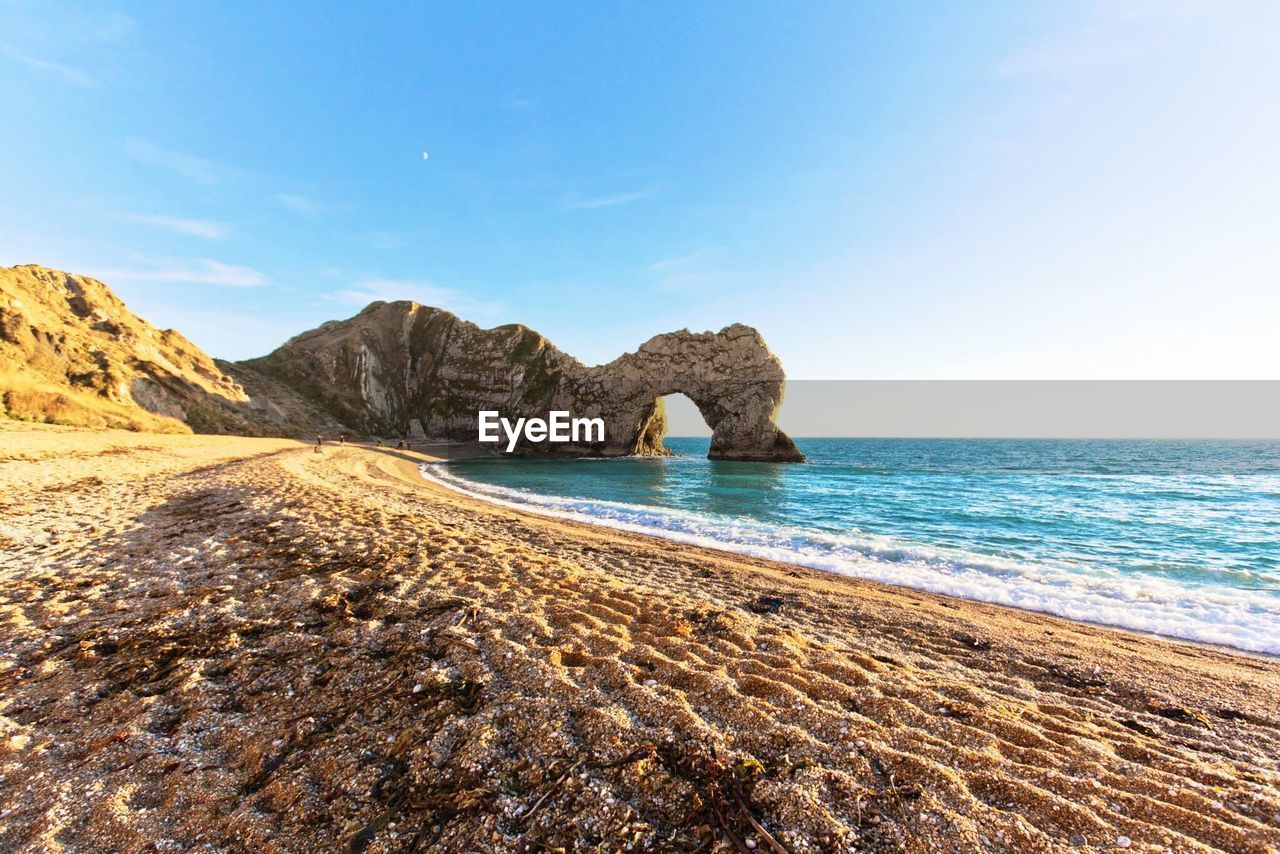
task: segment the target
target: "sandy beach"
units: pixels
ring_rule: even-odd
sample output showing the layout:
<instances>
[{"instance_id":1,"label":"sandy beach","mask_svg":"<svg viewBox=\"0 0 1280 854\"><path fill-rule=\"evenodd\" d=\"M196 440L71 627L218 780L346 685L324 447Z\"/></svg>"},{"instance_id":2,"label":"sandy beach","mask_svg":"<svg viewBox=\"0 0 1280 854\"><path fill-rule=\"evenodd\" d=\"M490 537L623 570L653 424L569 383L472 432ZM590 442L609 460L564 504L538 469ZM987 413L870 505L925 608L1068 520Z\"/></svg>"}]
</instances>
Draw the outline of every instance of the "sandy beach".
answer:
<instances>
[{"instance_id":1,"label":"sandy beach","mask_svg":"<svg viewBox=\"0 0 1280 854\"><path fill-rule=\"evenodd\" d=\"M254 851L997 850L1272 851L1280 847L1280 661L896 588L494 507L424 481L416 467L430 455L357 446L313 448L288 440L93 431L0 422L0 850L177 850Z\"/></svg>"}]
</instances>

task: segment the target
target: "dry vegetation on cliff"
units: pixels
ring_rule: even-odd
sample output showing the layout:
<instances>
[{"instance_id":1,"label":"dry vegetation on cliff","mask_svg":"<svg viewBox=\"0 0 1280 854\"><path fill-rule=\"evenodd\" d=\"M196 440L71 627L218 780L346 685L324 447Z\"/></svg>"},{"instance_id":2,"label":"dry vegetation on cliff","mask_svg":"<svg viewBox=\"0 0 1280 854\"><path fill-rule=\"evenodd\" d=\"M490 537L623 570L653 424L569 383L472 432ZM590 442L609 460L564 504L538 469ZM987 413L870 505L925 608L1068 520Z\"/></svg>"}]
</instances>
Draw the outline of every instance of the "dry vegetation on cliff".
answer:
<instances>
[{"instance_id":1,"label":"dry vegetation on cliff","mask_svg":"<svg viewBox=\"0 0 1280 854\"><path fill-rule=\"evenodd\" d=\"M232 377L227 364L215 361L175 330L160 330L128 310L106 285L94 279L33 265L0 269L0 417L25 421L167 433L195 432L252 435L302 435L313 429L339 430L339 424L287 389L247 371L240 372L255 392L251 398L240 376Z\"/></svg>"}]
</instances>

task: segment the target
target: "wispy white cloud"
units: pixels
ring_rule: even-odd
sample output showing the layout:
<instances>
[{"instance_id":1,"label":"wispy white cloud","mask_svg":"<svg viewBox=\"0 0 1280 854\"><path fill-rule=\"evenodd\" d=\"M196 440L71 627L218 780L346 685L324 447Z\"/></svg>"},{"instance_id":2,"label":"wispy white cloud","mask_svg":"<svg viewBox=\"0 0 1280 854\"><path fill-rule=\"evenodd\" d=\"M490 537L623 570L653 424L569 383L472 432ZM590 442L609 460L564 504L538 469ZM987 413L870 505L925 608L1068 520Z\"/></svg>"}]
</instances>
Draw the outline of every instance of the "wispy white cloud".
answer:
<instances>
[{"instance_id":1,"label":"wispy white cloud","mask_svg":"<svg viewBox=\"0 0 1280 854\"><path fill-rule=\"evenodd\" d=\"M650 263L644 268L644 272L651 276L654 286L662 290L680 290L695 287L719 284L731 276L714 263L719 249L713 246L709 246L684 254L666 258Z\"/></svg>"},{"instance_id":2,"label":"wispy white cloud","mask_svg":"<svg viewBox=\"0 0 1280 854\"><path fill-rule=\"evenodd\" d=\"M119 43L131 36L137 28L134 20L126 14L116 11L102 11L89 7L76 9L63 4L15 2L0 3L0 28L13 42L28 45L35 44L44 47L60 46L78 48Z\"/></svg>"},{"instance_id":3,"label":"wispy white cloud","mask_svg":"<svg viewBox=\"0 0 1280 854\"><path fill-rule=\"evenodd\" d=\"M205 220L154 215L136 214L127 214L128 218L134 221L179 233L211 240L219 239L225 235L225 229L222 224Z\"/></svg>"},{"instance_id":4,"label":"wispy white cloud","mask_svg":"<svg viewBox=\"0 0 1280 854\"><path fill-rule=\"evenodd\" d=\"M349 288L338 291L331 296L335 301L362 307L374 301L413 301L425 305L445 309L466 317L491 317L501 310L502 304L495 301L477 300L459 291L419 280L364 277L356 280Z\"/></svg>"},{"instance_id":5,"label":"wispy white cloud","mask_svg":"<svg viewBox=\"0 0 1280 854\"><path fill-rule=\"evenodd\" d=\"M686 271L693 267L701 265L714 251L714 247L705 247L695 251L658 260L647 265L645 269L650 272L663 274Z\"/></svg>"},{"instance_id":6,"label":"wispy white cloud","mask_svg":"<svg viewBox=\"0 0 1280 854\"><path fill-rule=\"evenodd\" d=\"M275 201L292 212L305 217L314 217L325 211L326 205L306 195L290 193L279 193L274 196Z\"/></svg>"},{"instance_id":7,"label":"wispy white cloud","mask_svg":"<svg viewBox=\"0 0 1280 854\"><path fill-rule=\"evenodd\" d=\"M1005 57L996 68L1000 75L1009 77L1032 76L1073 77L1101 72L1142 54L1142 46L1133 41L1082 36L1069 39L1031 46Z\"/></svg>"},{"instance_id":8,"label":"wispy white cloud","mask_svg":"<svg viewBox=\"0 0 1280 854\"><path fill-rule=\"evenodd\" d=\"M199 258L188 261L175 261L171 259L155 259L142 266L99 271L97 277L109 283L115 281L201 284L233 288L245 288L260 287L268 284L268 278L262 273L250 267L229 264L210 259Z\"/></svg>"},{"instance_id":9,"label":"wispy white cloud","mask_svg":"<svg viewBox=\"0 0 1280 854\"><path fill-rule=\"evenodd\" d=\"M650 188L612 195L570 200L565 205L568 209L582 210L597 209L629 204L654 196L655 191Z\"/></svg>"},{"instance_id":10,"label":"wispy white cloud","mask_svg":"<svg viewBox=\"0 0 1280 854\"><path fill-rule=\"evenodd\" d=\"M509 111L524 111L534 109L539 103L537 99L520 93L509 93L502 98L500 104L502 108Z\"/></svg>"},{"instance_id":11,"label":"wispy white cloud","mask_svg":"<svg viewBox=\"0 0 1280 854\"><path fill-rule=\"evenodd\" d=\"M79 16L60 13L64 38L89 44L119 42L131 36L136 29L136 22L126 14L116 11L100 13L87 13Z\"/></svg>"},{"instance_id":12,"label":"wispy white cloud","mask_svg":"<svg viewBox=\"0 0 1280 854\"><path fill-rule=\"evenodd\" d=\"M355 239L360 243L377 250L390 250L400 248L406 243L404 235L393 231L380 230L357 235Z\"/></svg>"},{"instance_id":13,"label":"wispy white cloud","mask_svg":"<svg viewBox=\"0 0 1280 854\"><path fill-rule=\"evenodd\" d=\"M82 67L53 59L51 55L74 55L84 61L99 62L110 57L100 49L113 46L127 38L135 29L134 21L123 13L61 8L45 8L48 4L0 3L0 30L5 40L0 43L0 56L28 68L44 77L84 88L99 88L101 84L96 74Z\"/></svg>"},{"instance_id":14,"label":"wispy white cloud","mask_svg":"<svg viewBox=\"0 0 1280 854\"><path fill-rule=\"evenodd\" d=\"M210 159L164 148L139 138L130 138L125 141L125 153L139 162L171 172L194 182L204 184L214 184L231 177L239 175L239 171Z\"/></svg>"},{"instance_id":15,"label":"wispy white cloud","mask_svg":"<svg viewBox=\"0 0 1280 854\"><path fill-rule=\"evenodd\" d=\"M286 317L276 313L230 311L223 309L199 309L170 304L162 301L169 295L158 293L134 297L129 307L161 328L175 328L207 353L218 358L237 360L265 355L299 333L318 324L319 318L292 314Z\"/></svg>"},{"instance_id":16,"label":"wispy white cloud","mask_svg":"<svg viewBox=\"0 0 1280 854\"><path fill-rule=\"evenodd\" d=\"M1201 26L1203 19L1213 14L1222 4L1213 0L1107 0L1094 4L1086 18L1075 28L1023 47L1007 55L997 63L996 69L999 74L1010 77L1033 76L1072 78L1108 72L1119 66L1138 60L1155 50L1174 33Z\"/></svg>"},{"instance_id":17,"label":"wispy white cloud","mask_svg":"<svg viewBox=\"0 0 1280 854\"><path fill-rule=\"evenodd\" d=\"M30 55L17 50L6 44L0 44L0 54L45 76L70 84L87 88L98 88L100 84L97 79L82 69L48 59Z\"/></svg>"},{"instance_id":18,"label":"wispy white cloud","mask_svg":"<svg viewBox=\"0 0 1280 854\"><path fill-rule=\"evenodd\" d=\"M5 40L0 42L0 56L32 70L43 77L85 88L101 88L100 76L82 66L110 63L112 51L131 35L136 27L132 18L120 12L99 12L95 9L74 9L50 4L0 3L0 30ZM53 55L77 57L77 65L53 59Z\"/></svg>"}]
</instances>

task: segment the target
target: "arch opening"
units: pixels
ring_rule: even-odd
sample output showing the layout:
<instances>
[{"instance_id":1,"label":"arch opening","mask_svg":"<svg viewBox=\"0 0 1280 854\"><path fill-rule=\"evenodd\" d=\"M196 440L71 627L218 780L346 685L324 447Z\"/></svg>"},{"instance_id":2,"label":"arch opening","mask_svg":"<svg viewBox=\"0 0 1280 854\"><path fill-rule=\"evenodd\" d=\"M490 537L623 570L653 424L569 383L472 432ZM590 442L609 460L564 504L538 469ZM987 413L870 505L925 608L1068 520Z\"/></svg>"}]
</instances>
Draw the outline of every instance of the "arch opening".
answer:
<instances>
[{"instance_id":1,"label":"arch opening","mask_svg":"<svg viewBox=\"0 0 1280 854\"><path fill-rule=\"evenodd\" d=\"M633 453L640 455L659 456L672 455L672 451L666 447L663 441L664 437L683 438L714 438L715 423L721 419L707 415L716 411L714 406L706 412L694 399L681 392L674 391L657 395L642 417Z\"/></svg>"},{"instance_id":2,"label":"arch opening","mask_svg":"<svg viewBox=\"0 0 1280 854\"><path fill-rule=\"evenodd\" d=\"M804 461L804 456L785 433L778 429L773 420L781 393L781 387L769 398L771 405L761 406L759 383L743 383L738 387L722 384L716 387L717 394L706 394L695 384L691 394L668 387L642 407L631 452L636 455L665 456L672 453L663 442L664 436L710 436L709 459L752 461L793 462Z\"/></svg>"},{"instance_id":3,"label":"arch opening","mask_svg":"<svg viewBox=\"0 0 1280 854\"><path fill-rule=\"evenodd\" d=\"M683 393L675 392L662 396L658 399L661 406L665 411L666 423L666 436L674 438L711 438L713 428L706 420L695 402Z\"/></svg>"}]
</instances>

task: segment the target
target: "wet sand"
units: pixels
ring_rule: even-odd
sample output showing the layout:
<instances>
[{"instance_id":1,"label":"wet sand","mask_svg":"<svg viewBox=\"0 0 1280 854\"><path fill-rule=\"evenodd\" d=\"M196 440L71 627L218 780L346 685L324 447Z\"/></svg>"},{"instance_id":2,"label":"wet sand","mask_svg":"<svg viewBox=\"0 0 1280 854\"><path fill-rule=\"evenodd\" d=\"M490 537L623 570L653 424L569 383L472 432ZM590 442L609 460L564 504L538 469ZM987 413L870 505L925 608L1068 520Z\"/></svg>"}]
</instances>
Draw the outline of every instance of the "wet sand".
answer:
<instances>
[{"instance_id":1,"label":"wet sand","mask_svg":"<svg viewBox=\"0 0 1280 854\"><path fill-rule=\"evenodd\" d=\"M313 449L284 440L98 432L0 422L0 850L506 851L583 850L1076 850L1269 851L1280 847L1280 661L907 590L498 508L432 485L416 472L425 455L360 447Z\"/></svg>"}]
</instances>

